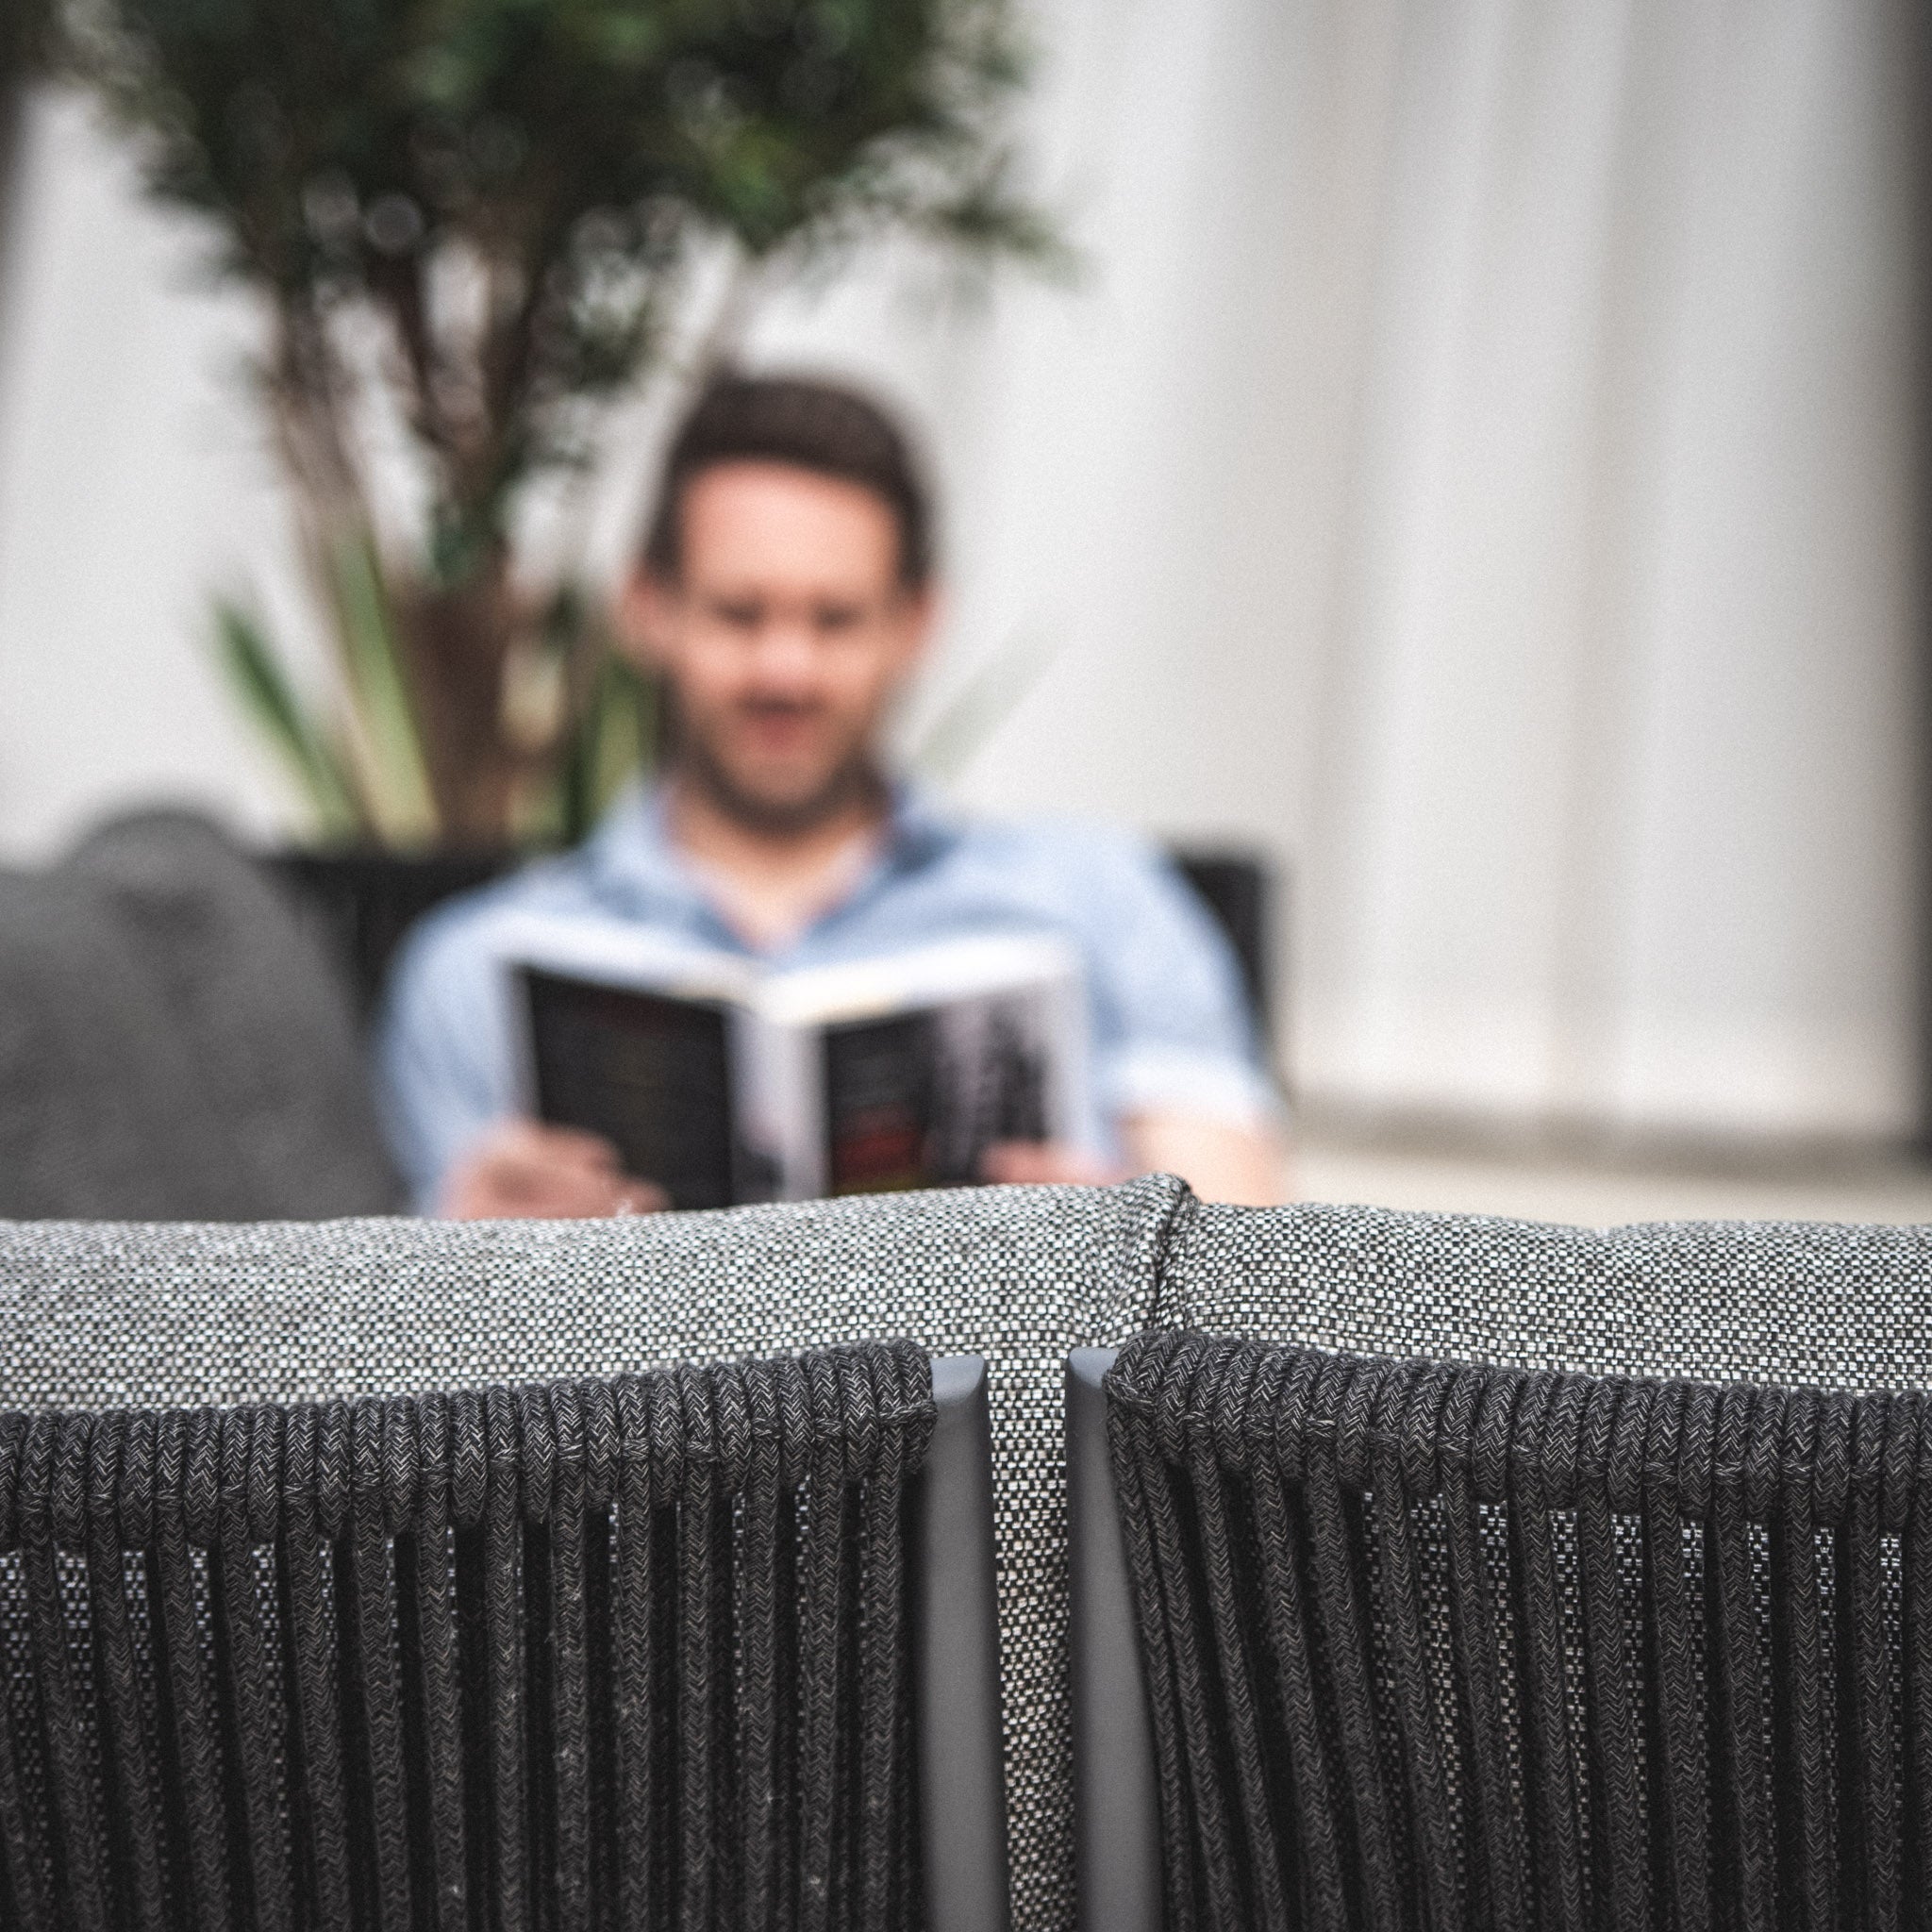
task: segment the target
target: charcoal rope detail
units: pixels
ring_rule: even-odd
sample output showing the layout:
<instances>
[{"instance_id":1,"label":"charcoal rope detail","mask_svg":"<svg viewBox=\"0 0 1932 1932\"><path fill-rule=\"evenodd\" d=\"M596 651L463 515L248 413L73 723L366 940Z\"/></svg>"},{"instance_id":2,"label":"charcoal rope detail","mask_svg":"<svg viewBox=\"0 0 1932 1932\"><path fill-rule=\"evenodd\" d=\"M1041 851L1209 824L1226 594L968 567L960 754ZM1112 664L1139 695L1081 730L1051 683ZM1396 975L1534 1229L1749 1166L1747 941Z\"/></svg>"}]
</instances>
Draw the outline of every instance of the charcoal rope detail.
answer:
<instances>
[{"instance_id":1,"label":"charcoal rope detail","mask_svg":"<svg viewBox=\"0 0 1932 1932\"><path fill-rule=\"evenodd\" d=\"M1932 1924L1932 1402L1927 1396L1634 1380L1364 1357L1167 1333L1129 1341L1107 1377L1109 1437L1145 1662L1158 1764L1169 1924L1174 1927L1512 1928L1900 1927Z\"/></svg>"},{"instance_id":2,"label":"charcoal rope detail","mask_svg":"<svg viewBox=\"0 0 1932 1932\"><path fill-rule=\"evenodd\" d=\"M0 1414L0 1924L28 1932L306 1932L306 1927L570 1932L576 1928L904 1927L920 1921L907 1605L907 1503L935 1423L928 1360L911 1345L890 1342L749 1364L449 1394L278 1407Z\"/></svg>"}]
</instances>

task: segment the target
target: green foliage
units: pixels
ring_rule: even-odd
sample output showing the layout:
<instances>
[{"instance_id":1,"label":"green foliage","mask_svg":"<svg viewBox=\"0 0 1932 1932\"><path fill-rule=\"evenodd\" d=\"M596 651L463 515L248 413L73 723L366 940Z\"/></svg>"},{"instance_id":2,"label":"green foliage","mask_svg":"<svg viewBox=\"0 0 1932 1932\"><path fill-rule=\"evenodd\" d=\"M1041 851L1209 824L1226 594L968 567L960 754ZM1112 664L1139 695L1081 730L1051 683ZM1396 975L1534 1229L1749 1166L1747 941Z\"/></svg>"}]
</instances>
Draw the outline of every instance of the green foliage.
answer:
<instances>
[{"instance_id":1,"label":"green foliage","mask_svg":"<svg viewBox=\"0 0 1932 1932\"><path fill-rule=\"evenodd\" d=\"M368 301L390 319L408 364L411 425L457 480L455 526L438 532L445 568L460 569L502 525L506 497L529 466L574 459L583 448L574 406L630 381L654 342L669 277L698 236L728 237L753 260L815 258L885 225L917 225L974 248L1039 249L1041 226L1010 192L995 111L1020 75L1001 8L991 0L67 0L71 55L139 136L155 192L216 218L224 267L306 307ZM482 315L467 328L443 324L425 270L455 256L476 273Z\"/></svg>"},{"instance_id":2,"label":"green foliage","mask_svg":"<svg viewBox=\"0 0 1932 1932\"><path fill-rule=\"evenodd\" d=\"M990 659L965 675L937 708L909 751L908 763L928 783L942 784L958 776L1049 668L1057 652L1042 650L1035 639L1016 638Z\"/></svg>"},{"instance_id":3,"label":"green foliage","mask_svg":"<svg viewBox=\"0 0 1932 1932\"><path fill-rule=\"evenodd\" d=\"M9 0L0 11L0 97L8 96L45 57L53 13L52 0Z\"/></svg>"},{"instance_id":4,"label":"green foliage","mask_svg":"<svg viewBox=\"0 0 1932 1932\"><path fill-rule=\"evenodd\" d=\"M532 829L541 841L574 845L592 828L628 779L655 765L658 745L659 692L625 658L607 651L599 660L591 688L546 795L541 801Z\"/></svg>"},{"instance_id":5,"label":"green foliage","mask_svg":"<svg viewBox=\"0 0 1932 1932\"><path fill-rule=\"evenodd\" d=\"M0 231L5 229L18 135L20 103L28 77L43 64L48 49L53 8L51 0L0 0Z\"/></svg>"},{"instance_id":6,"label":"green foliage","mask_svg":"<svg viewBox=\"0 0 1932 1932\"><path fill-rule=\"evenodd\" d=\"M335 825L346 796L359 835L390 842L570 830L647 730L638 691L582 621L566 649L530 615L576 593L520 582L513 550L518 492L535 473L588 460L604 405L652 365L695 248L724 245L761 289L808 268L820 274L873 234L913 231L972 257L1048 254L1052 239L1013 190L1000 115L1022 77L1003 0L57 0L65 61L94 86L136 141L154 192L208 218L219 268L262 292L274 322L260 391L302 505L304 542L316 594L334 629L351 716L325 731L306 718L258 632L221 611L223 656L246 704L299 774L322 825ZM419 528L380 530L366 480L369 382L386 386L422 459L427 508ZM562 707L534 736L514 685L554 674Z\"/></svg>"},{"instance_id":7,"label":"green foliage","mask_svg":"<svg viewBox=\"0 0 1932 1932\"><path fill-rule=\"evenodd\" d=\"M238 606L220 599L215 613L221 665L242 704L286 763L304 796L325 841L345 841L358 831L361 818L346 759L326 730L319 725L288 680L275 651L255 620Z\"/></svg>"},{"instance_id":8,"label":"green foliage","mask_svg":"<svg viewBox=\"0 0 1932 1932\"><path fill-rule=\"evenodd\" d=\"M322 843L332 845L377 842L394 850L420 847L434 829L413 716L398 700L400 683L383 606L359 562L342 572L366 612L367 632L358 652L375 661L373 680L358 689L354 723L386 719L384 739L358 750L309 698L297 691L260 625L240 606L224 598L215 605L218 664L241 706L279 757L301 793ZM560 677L578 673L588 689L568 713L554 757L546 759L508 829L519 843L541 847L576 844L594 826L626 783L657 762L660 715L658 687L617 653L591 601L573 588L558 593L546 625L545 646Z\"/></svg>"},{"instance_id":9,"label":"green foliage","mask_svg":"<svg viewBox=\"0 0 1932 1932\"><path fill-rule=\"evenodd\" d=\"M373 545L352 540L340 545L331 562L333 599L360 755L359 795L368 827L391 845L410 846L430 843L437 830L437 816L391 606Z\"/></svg>"}]
</instances>

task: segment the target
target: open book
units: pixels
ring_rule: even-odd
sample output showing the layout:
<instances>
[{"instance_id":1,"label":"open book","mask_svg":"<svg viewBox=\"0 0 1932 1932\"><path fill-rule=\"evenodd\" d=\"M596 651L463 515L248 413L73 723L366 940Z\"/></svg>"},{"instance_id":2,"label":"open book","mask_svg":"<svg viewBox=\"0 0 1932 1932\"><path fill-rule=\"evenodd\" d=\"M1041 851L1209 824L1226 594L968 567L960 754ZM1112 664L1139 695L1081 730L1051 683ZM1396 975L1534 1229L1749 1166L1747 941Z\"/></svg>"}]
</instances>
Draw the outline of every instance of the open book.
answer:
<instances>
[{"instance_id":1,"label":"open book","mask_svg":"<svg viewBox=\"0 0 1932 1932\"><path fill-rule=\"evenodd\" d=\"M947 940L874 959L782 972L618 924L528 914L504 921L497 941L525 1049L525 1102L541 1119L594 1131L616 1145L627 1171L662 1186L679 1208L960 1184L977 1179L981 1154L993 1141L1067 1139L1074 1133L1086 1041L1081 974L1074 949L1051 935L1006 934Z\"/></svg>"}]
</instances>

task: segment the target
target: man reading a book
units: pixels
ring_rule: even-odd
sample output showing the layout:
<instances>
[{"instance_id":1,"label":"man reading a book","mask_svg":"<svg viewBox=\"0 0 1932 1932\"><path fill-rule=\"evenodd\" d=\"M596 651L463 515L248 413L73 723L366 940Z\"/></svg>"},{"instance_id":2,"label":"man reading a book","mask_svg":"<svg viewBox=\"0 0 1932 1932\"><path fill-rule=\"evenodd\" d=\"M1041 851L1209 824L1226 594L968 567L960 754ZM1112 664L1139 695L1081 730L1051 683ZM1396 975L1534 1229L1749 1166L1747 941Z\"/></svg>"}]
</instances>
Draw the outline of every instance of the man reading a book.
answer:
<instances>
[{"instance_id":1,"label":"man reading a book","mask_svg":"<svg viewBox=\"0 0 1932 1932\"><path fill-rule=\"evenodd\" d=\"M382 1087L392 1141L424 1210L459 1217L595 1216L664 1205L653 1174L625 1173L614 1148L594 1135L529 1118L520 1045L489 929L517 908L616 923L785 968L873 959L935 940L978 933L1049 933L1069 943L1083 968L1088 1080L1077 1127L1060 1141L995 1143L978 1163L987 1181L1101 1181L1154 1168L1180 1173L1207 1198L1268 1203L1284 1186L1279 1116L1230 949L1183 880L1139 839L1091 825L958 821L887 773L880 733L925 648L935 605L931 509L904 435L874 403L841 387L793 379L725 376L703 393L670 447L653 522L619 609L625 647L660 681L668 703L668 752L657 783L625 796L586 845L438 910L413 934L392 980L381 1035Z\"/></svg>"}]
</instances>

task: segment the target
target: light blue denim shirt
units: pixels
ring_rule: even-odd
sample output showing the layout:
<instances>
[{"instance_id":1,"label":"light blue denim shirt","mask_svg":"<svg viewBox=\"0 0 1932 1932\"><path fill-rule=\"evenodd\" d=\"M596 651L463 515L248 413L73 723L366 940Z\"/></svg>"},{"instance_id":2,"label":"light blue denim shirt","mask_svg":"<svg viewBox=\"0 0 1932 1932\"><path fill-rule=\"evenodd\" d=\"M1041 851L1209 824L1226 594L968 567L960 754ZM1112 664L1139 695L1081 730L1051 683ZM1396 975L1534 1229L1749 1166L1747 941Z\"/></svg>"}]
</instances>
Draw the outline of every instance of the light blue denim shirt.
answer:
<instances>
[{"instance_id":1,"label":"light blue denim shirt","mask_svg":"<svg viewBox=\"0 0 1932 1932\"><path fill-rule=\"evenodd\" d=\"M763 956L774 969L826 964L882 955L936 940L991 931L1050 931L1074 945L1085 968L1091 1091L1085 1099L1081 1142L1103 1158L1117 1152L1115 1124L1131 1112L1170 1108L1229 1122L1258 1123L1274 1115L1279 1102L1261 1063L1237 965L1224 938L1185 882L1143 841L1116 830L1077 823L1011 824L950 820L914 791L899 793L881 853L846 896L782 950ZM408 938L392 975L378 1033L378 1085L391 1147L420 1206L427 1208L449 1164L489 1126L518 1109L517 1051L488 932L501 914L536 911L640 923L699 944L748 958L754 950L726 924L671 840L658 792L627 793L585 845L438 908Z\"/></svg>"}]
</instances>

